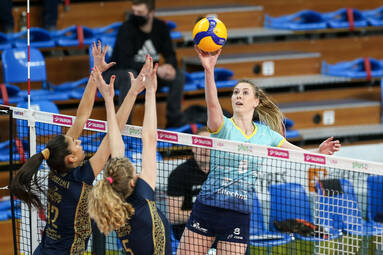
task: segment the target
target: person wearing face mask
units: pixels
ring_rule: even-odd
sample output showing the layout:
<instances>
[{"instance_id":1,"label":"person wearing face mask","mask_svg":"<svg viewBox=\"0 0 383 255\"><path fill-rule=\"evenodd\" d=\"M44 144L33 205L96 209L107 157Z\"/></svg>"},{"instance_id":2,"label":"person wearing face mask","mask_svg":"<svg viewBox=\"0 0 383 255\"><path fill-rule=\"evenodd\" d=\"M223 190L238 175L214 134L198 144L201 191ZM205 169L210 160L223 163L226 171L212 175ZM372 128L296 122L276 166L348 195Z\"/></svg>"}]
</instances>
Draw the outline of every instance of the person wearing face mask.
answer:
<instances>
[{"instance_id":1,"label":"person wearing face mask","mask_svg":"<svg viewBox=\"0 0 383 255\"><path fill-rule=\"evenodd\" d=\"M159 87L165 86L169 87L166 113L167 127L176 127L186 124L185 119L181 111L181 102L185 80L185 76L183 72L177 68L177 61L175 52L173 47L168 28L165 22L154 17L155 8L155 4L154 0L133 0L132 8L132 12L127 21L125 21L119 30L113 50L111 61L116 62L116 66L104 77L107 81L111 74L117 74L116 86L119 90L119 104L120 104L130 88L130 77L129 72L136 74L142 67L145 61L146 54L149 54L153 59L154 63L158 63L161 54L165 62L159 66L157 71L158 83Z\"/></svg>"}]
</instances>

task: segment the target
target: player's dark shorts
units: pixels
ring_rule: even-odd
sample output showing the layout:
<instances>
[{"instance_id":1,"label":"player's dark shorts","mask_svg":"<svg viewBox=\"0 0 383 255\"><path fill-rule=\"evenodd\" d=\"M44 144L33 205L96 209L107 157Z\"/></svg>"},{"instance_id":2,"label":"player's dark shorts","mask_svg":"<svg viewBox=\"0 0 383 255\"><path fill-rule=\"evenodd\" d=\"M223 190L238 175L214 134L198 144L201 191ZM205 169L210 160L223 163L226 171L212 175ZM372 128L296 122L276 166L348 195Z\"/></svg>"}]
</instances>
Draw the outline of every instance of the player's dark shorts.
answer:
<instances>
[{"instance_id":1,"label":"player's dark shorts","mask_svg":"<svg viewBox=\"0 0 383 255\"><path fill-rule=\"evenodd\" d=\"M193 206L193 208L186 227L190 230L198 234L210 237L215 236L218 241L222 241L240 243L248 243L249 235L250 214L246 214L226 209L215 207L205 205L201 203L197 199Z\"/></svg>"}]
</instances>

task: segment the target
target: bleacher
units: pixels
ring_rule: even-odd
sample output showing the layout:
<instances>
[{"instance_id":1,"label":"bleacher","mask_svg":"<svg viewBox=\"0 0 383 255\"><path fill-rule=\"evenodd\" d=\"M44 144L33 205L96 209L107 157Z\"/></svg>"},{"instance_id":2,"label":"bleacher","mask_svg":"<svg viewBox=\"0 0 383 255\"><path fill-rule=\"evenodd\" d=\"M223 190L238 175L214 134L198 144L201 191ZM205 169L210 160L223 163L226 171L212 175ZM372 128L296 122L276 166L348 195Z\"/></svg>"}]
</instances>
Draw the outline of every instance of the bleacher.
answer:
<instances>
[{"instance_id":1,"label":"bleacher","mask_svg":"<svg viewBox=\"0 0 383 255\"><path fill-rule=\"evenodd\" d=\"M382 5L381 0L366 1L354 0L340 1L262 0L256 1L244 0L232 2L228 0L212 1L192 0L157 0L157 17L177 23L175 31L181 32L182 38L174 41L180 67L189 72L200 71L202 68L192 46L192 36L191 31L197 18L207 15L215 15L223 21L228 28L228 41L223 50L217 66L231 70L234 74L231 79L251 78L269 94L282 110L286 117L294 122L293 128L299 131L300 136L292 141L301 145L316 144L325 138L333 135L347 143L362 141L373 142L383 137L381 88L380 77L355 79L348 77L327 76L321 73L322 61L333 64L365 57L383 60L382 42L383 38L383 27L377 27L307 30L294 31L290 30L265 28L263 22L266 14L276 17L308 9L323 13L335 11L341 8L354 8L360 10L372 10ZM57 29L63 29L73 25L95 28L123 21L131 5L130 1L94 1L81 3L71 3L69 10L60 5ZM54 84L78 80L89 75L89 58L87 46L81 47L75 46L65 47L57 46L40 49L45 57L46 69L48 81ZM205 105L204 92L202 88L184 92L183 110L195 105ZM55 100L61 114L75 115L79 99ZM166 93L159 93L157 98L158 120L158 128L165 128ZM132 125L141 125L144 111L144 99L139 97L132 113ZM41 27L41 8L37 0L32 2L31 10L31 27ZM221 105L224 109L231 110L231 88L227 87L218 90ZM97 97L91 118L106 120L106 115L103 100ZM19 31L21 13L26 9L22 1L13 0L16 4L13 10L15 21L15 30ZM0 171L0 184L5 184L9 176ZM1 126L8 126L7 118L0 117ZM0 137L2 142L9 138L4 132ZM0 83L3 83L3 73L0 69ZM0 250L11 245L1 243ZM33 84L33 88L41 88L41 84ZM26 89L26 84L21 84L20 89Z\"/></svg>"}]
</instances>

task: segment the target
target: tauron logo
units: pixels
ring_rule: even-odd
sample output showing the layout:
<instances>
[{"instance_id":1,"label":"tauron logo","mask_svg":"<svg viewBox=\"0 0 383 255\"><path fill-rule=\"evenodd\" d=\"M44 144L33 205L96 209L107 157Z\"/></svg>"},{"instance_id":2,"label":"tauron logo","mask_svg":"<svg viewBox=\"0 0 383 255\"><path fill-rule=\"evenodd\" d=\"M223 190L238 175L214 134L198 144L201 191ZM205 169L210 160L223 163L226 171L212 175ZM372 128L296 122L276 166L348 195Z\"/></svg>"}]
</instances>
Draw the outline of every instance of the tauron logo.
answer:
<instances>
[{"instance_id":1,"label":"tauron logo","mask_svg":"<svg viewBox=\"0 0 383 255\"><path fill-rule=\"evenodd\" d=\"M304 157L304 161L306 162L322 164L326 164L326 158L323 156L316 155L310 154L306 154L305 152Z\"/></svg>"},{"instance_id":2,"label":"tauron logo","mask_svg":"<svg viewBox=\"0 0 383 255\"><path fill-rule=\"evenodd\" d=\"M169 141L176 142L178 142L178 136L179 135L175 134L168 132L162 131L158 131L158 139Z\"/></svg>"},{"instance_id":3,"label":"tauron logo","mask_svg":"<svg viewBox=\"0 0 383 255\"><path fill-rule=\"evenodd\" d=\"M289 152L284 150L275 149L271 148L268 148L268 156L283 158L285 159L289 159Z\"/></svg>"},{"instance_id":4,"label":"tauron logo","mask_svg":"<svg viewBox=\"0 0 383 255\"><path fill-rule=\"evenodd\" d=\"M86 124L87 129L88 128L95 129L102 131L105 131L106 130L106 126L104 122L103 122L88 120Z\"/></svg>"},{"instance_id":5,"label":"tauron logo","mask_svg":"<svg viewBox=\"0 0 383 255\"><path fill-rule=\"evenodd\" d=\"M53 115L53 122L58 124L71 125L72 125L72 118L70 117L61 116L57 115Z\"/></svg>"},{"instance_id":6,"label":"tauron logo","mask_svg":"<svg viewBox=\"0 0 383 255\"><path fill-rule=\"evenodd\" d=\"M197 145L205 146L210 147L212 147L212 140L207 138L203 138L194 136L192 138L192 144Z\"/></svg>"}]
</instances>

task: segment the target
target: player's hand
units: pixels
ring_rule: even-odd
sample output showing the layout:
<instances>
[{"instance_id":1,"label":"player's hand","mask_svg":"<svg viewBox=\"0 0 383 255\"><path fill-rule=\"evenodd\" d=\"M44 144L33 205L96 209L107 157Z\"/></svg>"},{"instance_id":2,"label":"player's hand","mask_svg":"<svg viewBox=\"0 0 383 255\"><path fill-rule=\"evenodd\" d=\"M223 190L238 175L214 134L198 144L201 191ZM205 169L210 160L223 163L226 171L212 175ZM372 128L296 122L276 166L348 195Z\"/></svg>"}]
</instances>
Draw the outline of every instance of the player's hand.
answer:
<instances>
[{"instance_id":1,"label":"player's hand","mask_svg":"<svg viewBox=\"0 0 383 255\"><path fill-rule=\"evenodd\" d=\"M158 64L157 62L153 68L153 59L148 55L147 54L146 59L142 74L142 78L145 88L147 91L156 92L157 88L157 74Z\"/></svg>"},{"instance_id":2,"label":"player's hand","mask_svg":"<svg viewBox=\"0 0 383 255\"><path fill-rule=\"evenodd\" d=\"M102 48L100 40L99 42L98 40L97 47L95 42L93 42L92 53L94 64L94 66L98 68L98 69L101 73L107 70L116 64L115 62L106 63L105 60L105 56L108 49L108 46L106 45L103 50Z\"/></svg>"},{"instance_id":3,"label":"player's hand","mask_svg":"<svg viewBox=\"0 0 383 255\"><path fill-rule=\"evenodd\" d=\"M110 83L108 84L105 82L101 74L101 73L95 65L91 74L91 78L96 85L102 95L105 100L113 100L114 96L114 87L115 75L112 75L110 79Z\"/></svg>"},{"instance_id":4,"label":"player's hand","mask_svg":"<svg viewBox=\"0 0 383 255\"><path fill-rule=\"evenodd\" d=\"M340 149L341 145L339 141L340 140L332 140L335 138L331 137L321 143L319 147L319 153L323 154L332 155L332 154Z\"/></svg>"},{"instance_id":5,"label":"player's hand","mask_svg":"<svg viewBox=\"0 0 383 255\"><path fill-rule=\"evenodd\" d=\"M214 68L217 62L217 60L222 50L222 48L220 49L215 52L211 53L203 51L202 50L197 47L199 46L194 45L194 48L205 70L209 71L213 71Z\"/></svg>"}]
</instances>

